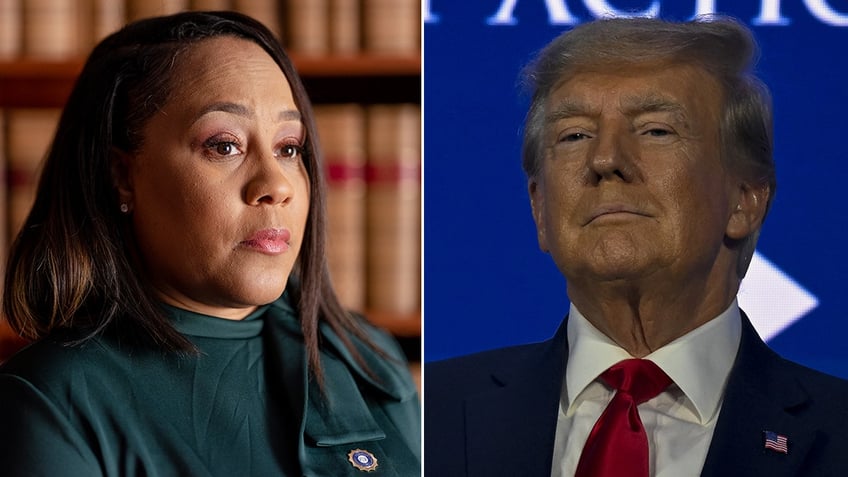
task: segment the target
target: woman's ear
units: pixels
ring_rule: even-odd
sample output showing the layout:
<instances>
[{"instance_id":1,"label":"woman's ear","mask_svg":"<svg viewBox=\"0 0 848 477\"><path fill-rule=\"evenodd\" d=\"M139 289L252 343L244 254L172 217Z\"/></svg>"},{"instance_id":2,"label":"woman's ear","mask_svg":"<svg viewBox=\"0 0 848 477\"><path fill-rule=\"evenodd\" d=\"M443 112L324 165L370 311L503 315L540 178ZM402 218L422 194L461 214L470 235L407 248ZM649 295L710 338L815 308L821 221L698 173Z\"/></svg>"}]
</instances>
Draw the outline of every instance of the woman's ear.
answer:
<instances>
[{"instance_id":1,"label":"woman's ear","mask_svg":"<svg viewBox=\"0 0 848 477\"><path fill-rule=\"evenodd\" d=\"M771 191L768 184L758 184L754 185L742 182L739 186L738 194L729 219L727 227L726 234L729 238L736 240L741 240L749 236L760 228L766 214L766 209L770 199Z\"/></svg>"},{"instance_id":2,"label":"woman's ear","mask_svg":"<svg viewBox=\"0 0 848 477\"><path fill-rule=\"evenodd\" d=\"M134 193L130 163L132 158L130 154L126 152L113 147L110 152L110 168L113 185L118 193L119 202L118 206L122 212L127 213L132 209L134 201Z\"/></svg>"}]
</instances>

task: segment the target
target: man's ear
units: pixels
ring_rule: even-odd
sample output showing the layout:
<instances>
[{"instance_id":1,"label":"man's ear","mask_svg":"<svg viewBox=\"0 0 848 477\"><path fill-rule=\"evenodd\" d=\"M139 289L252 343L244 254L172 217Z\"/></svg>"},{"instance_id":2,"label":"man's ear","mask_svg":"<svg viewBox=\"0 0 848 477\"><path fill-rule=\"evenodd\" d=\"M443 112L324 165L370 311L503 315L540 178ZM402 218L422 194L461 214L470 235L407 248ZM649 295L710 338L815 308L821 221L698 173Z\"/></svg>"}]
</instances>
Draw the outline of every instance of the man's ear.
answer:
<instances>
[{"instance_id":1,"label":"man's ear","mask_svg":"<svg viewBox=\"0 0 848 477\"><path fill-rule=\"evenodd\" d=\"M544 218L544 195L542 189L542 185L537 178L531 177L528 181L528 189L533 217L537 228L537 238L540 249L544 252L549 252L549 248L547 242Z\"/></svg>"},{"instance_id":2,"label":"man's ear","mask_svg":"<svg viewBox=\"0 0 848 477\"><path fill-rule=\"evenodd\" d=\"M132 209L134 202L134 191L132 181L132 176L130 167L131 155L126 152L113 147L110 152L110 167L112 182L117 192L122 211L126 212ZM124 211L124 205L127 205L127 210Z\"/></svg>"},{"instance_id":3,"label":"man's ear","mask_svg":"<svg viewBox=\"0 0 848 477\"><path fill-rule=\"evenodd\" d=\"M743 182L739 184L735 202L727 225L726 236L735 240L741 240L747 237L760 228L765 216L771 193L769 185L765 183L761 184L751 184Z\"/></svg>"}]
</instances>

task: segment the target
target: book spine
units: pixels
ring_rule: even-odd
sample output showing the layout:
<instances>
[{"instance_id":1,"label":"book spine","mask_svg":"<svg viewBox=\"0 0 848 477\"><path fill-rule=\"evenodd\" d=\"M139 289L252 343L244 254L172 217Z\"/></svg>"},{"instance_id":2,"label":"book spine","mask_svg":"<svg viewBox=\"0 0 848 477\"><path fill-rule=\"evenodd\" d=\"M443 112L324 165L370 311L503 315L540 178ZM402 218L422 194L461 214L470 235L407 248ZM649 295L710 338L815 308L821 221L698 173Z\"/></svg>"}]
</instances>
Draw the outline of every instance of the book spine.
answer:
<instances>
[{"instance_id":1,"label":"book spine","mask_svg":"<svg viewBox=\"0 0 848 477\"><path fill-rule=\"evenodd\" d=\"M27 0L23 5L23 54L28 57L51 60L60 60L75 56L78 52L81 42L79 36L78 23L80 3L76 0Z\"/></svg>"},{"instance_id":2,"label":"book spine","mask_svg":"<svg viewBox=\"0 0 848 477\"><path fill-rule=\"evenodd\" d=\"M376 54L401 55L413 55L419 53L420 33L420 0L364 0L364 46L368 52Z\"/></svg>"},{"instance_id":3,"label":"book spine","mask_svg":"<svg viewBox=\"0 0 848 477\"><path fill-rule=\"evenodd\" d=\"M348 309L363 311L365 307L365 289L366 285L365 258L365 112L362 106L355 104L315 105L315 114L328 185L327 196L328 229L327 254L332 281L342 304Z\"/></svg>"},{"instance_id":4,"label":"book spine","mask_svg":"<svg viewBox=\"0 0 848 477\"><path fill-rule=\"evenodd\" d=\"M397 105L374 105L369 108L367 121L368 151L366 175L367 185L367 239L368 307L404 315L416 312L420 304L420 107L412 104Z\"/></svg>"},{"instance_id":5,"label":"book spine","mask_svg":"<svg viewBox=\"0 0 848 477\"><path fill-rule=\"evenodd\" d=\"M190 10L201 11L219 11L232 9L232 6L230 0L191 0L190 5Z\"/></svg>"},{"instance_id":6,"label":"book spine","mask_svg":"<svg viewBox=\"0 0 848 477\"><path fill-rule=\"evenodd\" d=\"M316 56L326 55L329 51L329 33L328 28L329 6L327 0L291 0L288 4L286 29L288 33L288 47L293 51L301 55Z\"/></svg>"},{"instance_id":7,"label":"book spine","mask_svg":"<svg viewBox=\"0 0 848 477\"><path fill-rule=\"evenodd\" d=\"M126 23L127 15L126 6L124 1L105 0L91 0L91 43L88 49L92 48L103 39L110 34L120 29Z\"/></svg>"},{"instance_id":8,"label":"book spine","mask_svg":"<svg viewBox=\"0 0 848 477\"><path fill-rule=\"evenodd\" d=\"M282 37L283 29L281 23L280 11L281 12L278 0L232 0L232 8L239 12L252 17L262 23L272 31L278 40Z\"/></svg>"},{"instance_id":9,"label":"book spine","mask_svg":"<svg viewBox=\"0 0 848 477\"><path fill-rule=\"evenodd\" d=\"M57 109L8 109L7 114L7 172L9 231L11 237L17 235L31 208L34 200L40 166L48 150L57 126L61 111Z\"/></svg>"},{"instance_id":10,"label":"book spine","mask_svg":"<svg viewBox=\"0 0 848 477\"><path fill-rule=\"evenodd\" d=\"M360 49L361 27L361 5L359 0L330 0L330 18L329 35L330 51L335 54L342 55L348 55L358 53Z\"/></svg>"},{"instance_id":11,"label":"book spine","mask_svg":"<svg viewBox=\"0 0 848 477\"><path fill-rule=\"evenodd\" d=\"M144 18L166 15L176 13L187 9L188 5L188 0L126 0L127 17L130 22Z\"/></svg>"},{"instance_id":12,"label":"book spine","mask_svg":"<svg viewBox=\"0 0 848 477\"><path fill-rule=\"evenodd\" d=\"M18 57L22 52L22 39L23 35L21 26L23 22L22 0L0 0L0 59L4 60Z\"/></svg>"}]
</instances>

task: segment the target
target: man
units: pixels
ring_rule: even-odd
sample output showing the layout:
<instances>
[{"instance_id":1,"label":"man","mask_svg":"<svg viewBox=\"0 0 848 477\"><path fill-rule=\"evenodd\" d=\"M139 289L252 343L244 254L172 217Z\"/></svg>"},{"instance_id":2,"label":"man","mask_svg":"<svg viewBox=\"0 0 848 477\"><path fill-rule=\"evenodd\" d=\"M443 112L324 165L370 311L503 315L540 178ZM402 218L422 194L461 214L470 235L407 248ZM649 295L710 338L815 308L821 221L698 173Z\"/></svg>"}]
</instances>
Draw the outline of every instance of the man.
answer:
<instances>
[{"instance_id":1,"label":"man","mask_svg":"<svg viewBox=\"0 0 848 477\"><path fill-rule=\"evenodd\" d=\"M431 476L653 476L720 475L745 476L848 475L848 383L781 359L762 342L735 300L775 190L770 102L766 87L749 72L757 48L749 31L730 19L714 19L675 24L653 19L607 19L579 26L550 42L524 74L534 97L525 123L523 162L540 248L549 253L566 279L571 310L555 336L547 342L491 351L429 365L425 371L425 473Z\"/></svg>"}]
</instances>

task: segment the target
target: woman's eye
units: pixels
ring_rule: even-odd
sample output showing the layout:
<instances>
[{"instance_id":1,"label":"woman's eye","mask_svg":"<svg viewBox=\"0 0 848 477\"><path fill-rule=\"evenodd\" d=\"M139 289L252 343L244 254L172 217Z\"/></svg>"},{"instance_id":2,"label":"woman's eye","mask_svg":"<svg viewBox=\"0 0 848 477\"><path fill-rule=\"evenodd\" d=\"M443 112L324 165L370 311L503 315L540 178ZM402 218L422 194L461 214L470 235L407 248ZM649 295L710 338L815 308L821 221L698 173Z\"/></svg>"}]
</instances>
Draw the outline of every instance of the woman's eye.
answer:
<instances>
[{"instance_id":1,"label":"woman's eye","mask_svg":"<svg viewBox=\"0 0 848 477\"><path fill-rule=\"evenodd\" d=\"M227 156L233 153L236 149L234 144L230 142L219 142L215 147L215 152L222 156Z\"/></svg>"},{"instance_id":2,"label":"woman's eye","mask_svg":"<svg viewBox=\"0 0 848 477\"><path fill-rule=\"evenodd\" d=\"M297 158L302 155L303 151L303 147L298 145L290 144L286 144L281 147L279 151L279 157L288 159L292 159Z\"/></svg>"},{"instance_id":3,"label":"woman's eye","mask_svg":"<svg viewBox=\"0 0 848 477\"><path fill-rule=\"evenodd\" d=\"M237 142L229 140L224 140L213 138L204 143L205 154L210 157L227 157L236 155L240 153L239 146Z\"/></svg>"}]
</instances>

